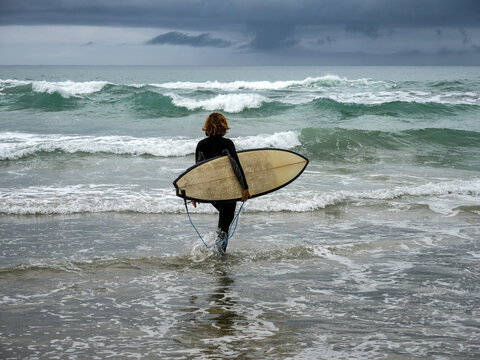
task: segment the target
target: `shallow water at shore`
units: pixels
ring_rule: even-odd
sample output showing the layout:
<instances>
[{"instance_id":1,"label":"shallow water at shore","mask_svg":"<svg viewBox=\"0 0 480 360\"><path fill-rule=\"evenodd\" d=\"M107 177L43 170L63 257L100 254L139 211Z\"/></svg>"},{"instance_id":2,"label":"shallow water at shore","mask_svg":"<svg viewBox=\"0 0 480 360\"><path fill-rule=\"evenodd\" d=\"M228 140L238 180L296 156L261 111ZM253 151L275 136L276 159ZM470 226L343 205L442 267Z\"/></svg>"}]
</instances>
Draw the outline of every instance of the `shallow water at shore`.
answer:
<instances>
[{"instance_id":1,"label":"shallow water at shore","mask_svg":"<svg viewBox=\"0 0 480 360\"><path fill-rule=\"evenodd\" d=\"M445 218L425 208L416 209L415 214L371 212L345 207L304 214L279 213L266 216L243 213L237 234L231 241L227 255L223 257L204 247L187 225L183 215L98 214L40 217L1 217L1 229L11 240L3 249L4 266L0 272L1 289L11 289L2 294L2 337L4 356L12 358L47 356L51 358L80 357L215 358L306 358L451 357L471 357L478 353L479 248L476 238L480 228L472 214L457 215L455 219ZM199 214L195 219L207 227L213 216ZM448 232L438 229L445 221L451 225ZM41 247L48 240L50 248Z\"/></svg>"}]
</instances>

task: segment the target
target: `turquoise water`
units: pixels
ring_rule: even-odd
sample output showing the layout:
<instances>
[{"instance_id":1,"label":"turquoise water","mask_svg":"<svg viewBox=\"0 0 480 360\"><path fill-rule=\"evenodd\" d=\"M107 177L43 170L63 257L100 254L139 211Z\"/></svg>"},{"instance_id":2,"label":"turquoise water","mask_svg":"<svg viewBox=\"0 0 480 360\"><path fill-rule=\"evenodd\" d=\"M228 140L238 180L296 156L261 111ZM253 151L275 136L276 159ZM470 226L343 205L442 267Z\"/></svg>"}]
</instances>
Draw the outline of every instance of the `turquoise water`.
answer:
<instances>
[{"instance_id":1,"label":"turquoise water","mask_svg":"<svg viewBox=\"0 0 480 360\"><path fill-rule=\"evenodd\" d=\"M108 358L236 358L304 359L317 358L471 358L479 355L480 255L480 68L476 67L80 67L27 67L1 66L0 73L0 351L3 358ZM282 190L247 202L225 259L204 248L188 222L181 199L175 196L172 181L194 162L193 153L206 117L212 111L224 112L230 121L230 136L239 149L273 147L293 150L311 159L304 175ZM213 207L202 203L191 216L206 239L213 240L216 221Z\"/></svg>"}]
</instances>

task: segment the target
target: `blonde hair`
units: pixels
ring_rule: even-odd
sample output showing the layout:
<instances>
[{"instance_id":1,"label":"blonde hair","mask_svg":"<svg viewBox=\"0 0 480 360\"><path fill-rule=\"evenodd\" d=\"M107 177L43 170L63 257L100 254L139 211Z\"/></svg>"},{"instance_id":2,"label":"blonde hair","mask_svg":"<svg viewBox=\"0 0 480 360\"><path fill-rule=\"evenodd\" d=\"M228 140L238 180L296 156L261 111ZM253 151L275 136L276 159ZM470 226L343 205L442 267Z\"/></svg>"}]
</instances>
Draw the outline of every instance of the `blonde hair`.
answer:
<instances>
[{"instance_id":1,"label":"blonde hair","mask_svg":"<svg viewBox=\"0 0 480 360\"><path fill-rule=\"evenodd\" d=\"M209 115L206 120L203 128L202 129L206 134L208 136L222 135L222 136L226 134L229 129L228 123L226 118L223 114L215 112Z\"/></svg>"}]
</instances>

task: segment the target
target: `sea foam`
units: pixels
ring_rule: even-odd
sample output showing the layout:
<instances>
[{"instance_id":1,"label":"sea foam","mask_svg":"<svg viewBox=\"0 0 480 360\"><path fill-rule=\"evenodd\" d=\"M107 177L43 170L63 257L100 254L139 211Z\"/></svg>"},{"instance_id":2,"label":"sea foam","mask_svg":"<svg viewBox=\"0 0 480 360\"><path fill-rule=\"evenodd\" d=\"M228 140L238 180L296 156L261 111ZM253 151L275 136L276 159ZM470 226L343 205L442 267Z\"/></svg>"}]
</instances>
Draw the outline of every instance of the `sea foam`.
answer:
<instances>
[{"instance_id":1,"label":"sea foam","mask_svg":"<svg viewBox=\"0 0 480 360\"><path fill-rule=\"evenodd\" d=\"M320 77L308 77L303 80L269 81L242 81L222 82L216 81L194 82L173 82L150 84L152 86L168 89L199 90L217 90L226 91L249 90L280 90L287 89L291 87L309 87L323 84L344 82L348 82L347 78L342 78L336 75L327 75ZM360 80L364 83L367 79ZM358 82L358 80L353 80L354 82Z\"/></svg>"},{"instance_id":2,"label":"sea foam","mask_svg":"<svg viewBox=\"0 0 480 360\"><path fill-rule=\"evenodd\" d=\"M55 92L59 93L63 96L67 97L72 96L89 94L100 91L109 83L105 81L96 81L76 82L70 81L58 82L36 81L32 83L32 87L33 91L40 92L54 93Z\"/></svg>"},{"instance_id":3,"label":"sea foam","mask_svg":"<svg viewBox=\"0 0 480 360\"><path fill-rule=\"evenodd\" d=\"M407 203L412 202L416 204L420 203L429 205L428 201L431 200L439 201L439 197L451 196L459 201L452 201L449 199L443 202L453 206L459 206L466 203L475 203L478 196L480 196L480 179L474 179L472 180L460 180L434 183L430 182L423 185L400 186L392 188L384 188L373 190L358 191L340 190L327 192L307 191L292 192L288 190L282 191L273 195L268 195L259 199L255 205L249 206L249 210L253 211L268 212L289 211L294 212L306 212L319 210L331 206L341 204L347 202L357 203L363 206L369 201L388 201L398 199L407 199ZM434 211L440 208L437 205L430 208ZM451 214L451 209L447 212L442 212L442 214Z\"/></svg>"},{"instance_id":4,"label":"sea foam","mask_svg":"<svg viewBox=\"0 0 480 360\"><path fill-rule=\"evenodd\" d=\"M221 94L209 99L196 100L182 97L175 94L171 93L167 95L172 98L172 101L175 106L184 107L190 110L202 109L210 111L221 110L231 113L238 113L246 109L258 108L262 106L263 103L271 101L268 98L258 94Z\"/></svg>"},{"instance_id":5,"label":"sea foam","mask_svg":"<svg viewBox=\"0 0 480 360\"><path fill-rule=\"evenodd\" d=\"M350 79L331 74L319 77L308 77L302 80L256 81L233 81L229 82L213 81L195 82L185 81L158 83L117 84L106 81L89 81L77 82L69 80L56 82L48 81L33 81L6 79L0 79L0 94L5 94L4 90L20 86L31 85L34 92L45 93L58 93L64 97L78 96L92 94L100 92L108 85L115 87L131 87L130 91L145 87L155 88L159 91L172 91L167 96L171 97L174 105L192 110L202 109L210 111L219 110L233 113L237 113L247 109L253 109L261 107L265 103L275 101L291 104L303 104L320 99L327 99L346 104L382 104L394 102L419 103L432 103L460 105L480 105L480 94L475 91L446 90L435 86L424 87L419 90L410 88L402 88L401 83L392 81L381 81L368 78ZM201 90L209 90L221 93L209 99L187 98L177 94L186 90L192 91ZM300 91L294 96L272 98L268 96L269 92L284 91ZM252 91L252 93L234 93L243 91Z\"/></svg>"},{"instance_id":6,"label":"sea foam","mask_svg":"<svg viewBox=\"0 0 480 360\"><path fill-rule=\"evenodd\" d=\"M93 212L128 212L151 213L178 213L184 208L183 202L175 196L173 189L157 189L143 190L135 185L93 184L83 184L59 187L35 186L19 189L0 189L0 213L11 214L65 214Z\"/></svg>"},{"instance_id":7,"label":"sea foam","mask_svg":"<svg viewBox=\"0 0 480 360\"><path fill-rule=\"evenodd\" d=\"M118 155L151 155L161 157L186 156L193 153L200 138L195 139L178 137L170 138L151 137L147 138L141 138L126 136L73 136L50 134L49 135L5 132L0 134L0 160L14 160L44 152L53 152L58 151L71 154L79 152L90 153L108 153ZM300 145L298 132L293 131L288 131L271 134L263 134L246 137L238 137L232 139L239 150L252 148L275 147L287 149Z\"/></svg>"},{"instance_id":8,"label":"sea foam","mask_svg":"<svg viewBox=\"0 0 480 360\"><path fill-rule=\"evenodd\" d=\"M426 104L430 103L435 104L458 105L480 105L480 94L469 92L470 93L449 92L438 94L428 91L342 91L340 92L322 94L313 100L324 99L328 99L333 100L339 103L348 104L359 104L372 105L403 102L406 103L413 103Z\"/></svg>"},{"instance_id":9,"label":"sea foam","mask_svg":"<svg viewBox=\"0 0 480 360\"><path fill-rule=\"evenodd\" d=\"M43 93L58 93L65 97L90 94L101 91L108 83L107 81L94 81L76 82L68 80L68 81L57 82L43 81L34 81L12 80L0 80L0 92L6 88L10 88L32 84L32 91Z\"/></svg>"},{"instance_id":10,"label":"sea foam","mask_svg":"<svg viewBox=\"0 0 480 360\"><path fill-rule=\"evenodd\" d=\"M126 136L79 136L28 134L21 133L0 133L0 160L13 160L36 154L42 152L49 152L60 151L66 153L74 153L78 152L93 153L108 153L121 155L183 156L193 152L199 139L171 138L138 138Z\"/></svg>"},{"instance_id":11,"label":"sea foam","mask_svg":"<svg viewBox=\"0 0 480 360\"><path fill-rule=\"evenodd\" d=\"M150 213L181 213L185 211L183 201L175 195L174 189L157 189L143 188L137 185L111 184L83 184L59 187L35 186L24 188L0 189L0 213L9 214L66 214L88 212L127 212ZM445 215L456 215L459 211L452 211L457 207L470 204L478 204L477 200L480 195L480 178L469 180L460 180L426 184L418 186L405 186L365 191L344 191L340 190L328 192L312 191L294 191L288 187L276 193L249 200L245 208L245 212L311 212L347 202L359 206L367 206L381 202L403 198L406 204L427 204L432 211ZM202 204L195 209L191 209L191 213L214 213L215 209L207 204ZM451 207L447 212L445 206Z\"/></svg>"}]
</instances>

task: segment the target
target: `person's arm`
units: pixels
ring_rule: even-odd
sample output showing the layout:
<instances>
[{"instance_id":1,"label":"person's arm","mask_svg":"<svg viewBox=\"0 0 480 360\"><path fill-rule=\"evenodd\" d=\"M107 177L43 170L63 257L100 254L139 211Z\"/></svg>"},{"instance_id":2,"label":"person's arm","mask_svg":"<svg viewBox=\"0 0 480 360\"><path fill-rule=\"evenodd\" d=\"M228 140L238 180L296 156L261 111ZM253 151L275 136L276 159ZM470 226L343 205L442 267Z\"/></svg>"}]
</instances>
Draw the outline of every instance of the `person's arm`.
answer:
<instances>
[{"instance_id":1,"label":"person's arm","mask_svg":"<svg viewBox=\"0 0 480 360\"><path fill-rule=\"evenodd\" d=\"M201 146L201 142L200 141L197 145L195 152L195 163L197 163L203 160L204 158L203 152L201 151L200 150ZM197 206L197 202L192 200L191 202L194 207L196 208Z\"/></svg>"},{"instance_id":2,"label":"person's arm","mask_svg":"<svg viewBox=\"0 0 480 360\"><path fill-rule=\"evenodd\" d=\"M197 163L203 160L204 160L204 155L202 150L201 152L201 144L200 141L197 145L195 153L195 163Z\"/></svg>"},{"instance_id":3,"label":"person's arm","mask_svg":"<svg viewBox=\"0 0 480 360\"><path fill-rule=\"evenodd\" d=\"M232 141L228 141L227 148L227 154L230 160L233 169L236 176L243 188L241 201L244 202L249 198L250 198L250 194L248 188L248 184L246 180L246 176L245 175L239 159L234 145Z\"/></svg>"}]
</instances>

